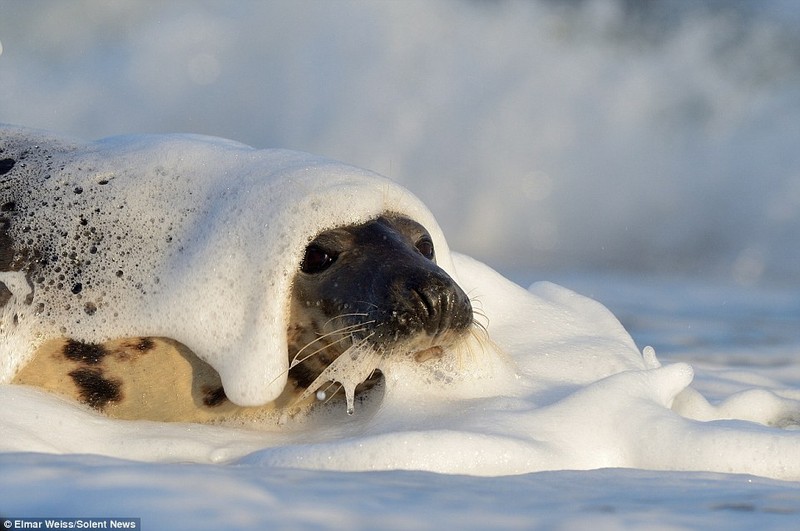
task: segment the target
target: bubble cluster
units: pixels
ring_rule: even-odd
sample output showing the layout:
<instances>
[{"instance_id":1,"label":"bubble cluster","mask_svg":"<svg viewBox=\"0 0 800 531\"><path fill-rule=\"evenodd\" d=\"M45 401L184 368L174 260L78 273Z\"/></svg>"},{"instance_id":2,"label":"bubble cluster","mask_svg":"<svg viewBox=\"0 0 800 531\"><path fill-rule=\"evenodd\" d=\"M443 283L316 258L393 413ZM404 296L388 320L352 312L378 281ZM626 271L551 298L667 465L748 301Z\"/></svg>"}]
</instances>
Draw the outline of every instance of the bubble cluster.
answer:
<instances>
[{"instance_id":1,"label":"bubble cluster","mask_svg":"<svg viewBox=\"0 0 800 531\"><path fill-rule=\"evenodd\" d=\"M156 253L160 250L145 243L153 237L137 230L125 210L125 199L107 179L92 182L96 169L78 162L80 158L74 150L66 149L61 152L50 145L31 144L23 140L17 144L5 143L5 157L0 164L3 177L0 199L3 214L5 270L24 271L32 286L31 304L35 303L35 314L46 323L86 336L86 329L96 330L104 321L93 323L87 317L102 318L115 317L116 311L107 312L109 304L121 304L114 295L120 288L111 284L118 265L131 260L144 278L148 272L142 252ZM145 290L143 281L138 289ZM136 281L133 275L128 281Z\"/></svg>"}]
</instances>

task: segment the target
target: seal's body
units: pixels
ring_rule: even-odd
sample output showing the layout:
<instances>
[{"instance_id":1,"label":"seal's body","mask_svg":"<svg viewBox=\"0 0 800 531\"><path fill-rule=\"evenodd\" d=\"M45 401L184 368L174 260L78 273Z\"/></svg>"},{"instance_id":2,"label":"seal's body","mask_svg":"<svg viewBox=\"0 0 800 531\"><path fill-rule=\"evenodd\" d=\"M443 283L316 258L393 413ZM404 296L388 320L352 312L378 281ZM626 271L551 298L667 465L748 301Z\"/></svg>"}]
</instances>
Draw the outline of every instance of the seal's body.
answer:
<instances>
[{"instance_id":1,"label":"seal's body","mask_svg":"<svg viewBox=\"0 0 800 531\"><path fill-rule=\"evenodd\" d=\"M457 273L442 232L429 210L408 191L385 178L365 170L306 153L249 147L229 140L191 135L150 135L115 137L89 142L0 123L0 382L9 382L47 341L64 338L90 345L140 337L170 338L186 346L218 373L228 398L239 406L263 406L277 400L288 386L290 339L299 342L313 340L313 328L301 333L314 319L292 319L295 280L305 275L299 264L312 264L315 254L307 249L310 242L329 231L365 225L382 217L403 217L423 225L437 251L436 266L457 281ZM333 271L376 279L384 261L401 262L385 254L399 250L383 247L383 235L371 238L364 232L363 251L340 249L341 258L317 278L334 290ZM360 288L353 279L343 278L339 285ZM374 261L341 268L359 261L358 252ZM420 259L415 267L427 268L431 260ZM305 363L310 378L317 370ZM401 338L401 321L393 324ZM362 339L355 331L346 338Z\"/></svg>"},{"instance_id":2,"label":"seal's body","mask_svg":"<svg viewBox=\"0 0 800 531\"><path fill-rule=\"evenodd\" d=\"M466 294L436 263L435 248L425 227L403 216L388 214L365 223L324 231L309 243L292 285L288 336L289 379L283 393L271 403L257 407L239 407L228 400L218 373L184 345L168 338L150 337L124 338L99 344L63 339L47 342L14 378L14 383L33 385L73 398L115 418L167 421L212 422L239 420L309 406L308 393L328 381L325 372L343 353L367 351L385 361L400 357L421 362L439 356L465 336L473 322L472 307ZM381 375L377 371L360 386L361 391L372 387Z\"/></svg>"}]
</instances>

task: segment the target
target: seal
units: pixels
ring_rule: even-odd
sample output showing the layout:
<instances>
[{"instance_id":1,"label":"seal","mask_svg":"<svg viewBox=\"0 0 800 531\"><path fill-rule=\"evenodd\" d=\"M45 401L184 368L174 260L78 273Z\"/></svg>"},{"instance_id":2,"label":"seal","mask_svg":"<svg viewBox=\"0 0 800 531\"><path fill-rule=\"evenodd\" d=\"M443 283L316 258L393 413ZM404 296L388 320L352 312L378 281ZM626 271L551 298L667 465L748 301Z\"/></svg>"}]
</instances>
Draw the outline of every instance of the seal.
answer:
<instances>
[{"instance_id":1,"label":"seal","mask_svg":"<svg viewBox=\"0 0 800 531\"><path fill-rule=\"evenodd\" d=\"M229 422L299 411L312 405L314 392L323 386L329 389L334 379L356 382L359 395L374 387L382 378L378 365L400 358L422 363L441 356L469 334L474 322L471 301L457 283L437 265L435 248L430 234L420 223L399 214L387 213L365 223L340 227L320 233L309 242L292 281L287 337L289 365L288 382L282 394L269 404L255 407L238 406L227 399L219 374L184 345L168 337L129 337L96 344L63 337L45 343L15 377L13 383L37 386L75 400L115 418L192 422ZM342 356L363 366L363 371L332 378ZM345 387L350 414L354 392Z\"/></svg>"},{"instance_id":2,"label":"seal","mask_svg":"<svg viewBox=\"0 0 800 531\"><path fill-rule=\"evenodd\" d=\"M309 243L326 231L363 225L382 217L402 216L424 226L436 248L436 265L457 282L458 276L444 236L429 208L402 186L372 172L310 154L278 149L257 149L228 140L194 135L133 135L88 142L44 132L0 124L0 338L0 382L9 382L46 340L62 338L94 344L135 337L169 338L186 346L219 374L229 400L241 406L262 406L277 399L287 386L290 361L287 357L293 284ZM359 358L374 350L365 343L349 352Z\"/></svg>"}]
</instances>

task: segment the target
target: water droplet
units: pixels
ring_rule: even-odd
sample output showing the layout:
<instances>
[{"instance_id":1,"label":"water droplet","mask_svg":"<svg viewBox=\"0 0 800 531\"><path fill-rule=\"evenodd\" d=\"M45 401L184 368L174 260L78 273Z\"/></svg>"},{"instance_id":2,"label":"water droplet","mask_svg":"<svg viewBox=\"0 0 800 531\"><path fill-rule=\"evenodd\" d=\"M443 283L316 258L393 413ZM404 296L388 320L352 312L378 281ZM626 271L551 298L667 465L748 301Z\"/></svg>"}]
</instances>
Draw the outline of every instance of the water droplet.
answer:
<instances>
[{"instance_id":1,"label":"water droplet","mask_svg":"<svg viewBox=\"0 0 800 531\"><path fill-rule=\"evenodd\" d=\"M345 391L347 406L347 415L354 415L354 405L355 385L349 384L351 385L343 385Z\"/></svg>"}]
</instances>

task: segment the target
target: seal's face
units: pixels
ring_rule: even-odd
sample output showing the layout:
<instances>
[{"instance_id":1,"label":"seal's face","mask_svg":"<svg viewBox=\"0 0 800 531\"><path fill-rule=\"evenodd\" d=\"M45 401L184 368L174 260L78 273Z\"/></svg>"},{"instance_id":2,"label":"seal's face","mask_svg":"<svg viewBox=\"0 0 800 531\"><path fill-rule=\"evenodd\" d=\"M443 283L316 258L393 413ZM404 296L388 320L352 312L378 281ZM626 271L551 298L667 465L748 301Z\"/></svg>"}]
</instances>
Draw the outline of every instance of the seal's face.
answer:
<instances>
[{"instance_id":1,"label":"seal's face","mask_svg":"<svg viewBox=\"0 0 800 531\"><path fill-rule=\"evenodd\" d=\"M289 338L290 375L303 387L309 386L321 372L345 351L356 344L367 345L383 356L407 355L421 361L441 354L442 350L461 338L473 323L472 307L466 294L436 263L435 249L428 231L417 222L398 215L385 215L365 224L334 229L319 234L308 246L293 285Z\"/></svg>"}]
</instances>

